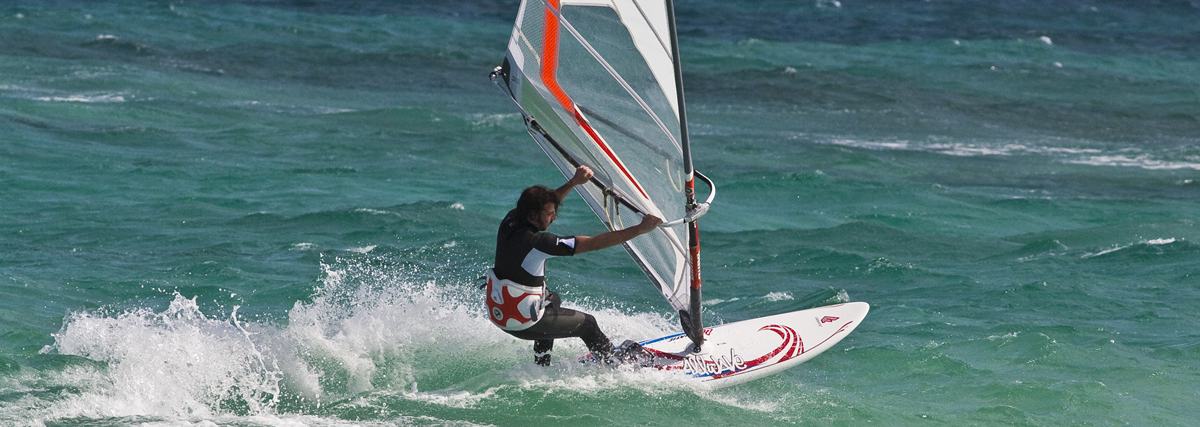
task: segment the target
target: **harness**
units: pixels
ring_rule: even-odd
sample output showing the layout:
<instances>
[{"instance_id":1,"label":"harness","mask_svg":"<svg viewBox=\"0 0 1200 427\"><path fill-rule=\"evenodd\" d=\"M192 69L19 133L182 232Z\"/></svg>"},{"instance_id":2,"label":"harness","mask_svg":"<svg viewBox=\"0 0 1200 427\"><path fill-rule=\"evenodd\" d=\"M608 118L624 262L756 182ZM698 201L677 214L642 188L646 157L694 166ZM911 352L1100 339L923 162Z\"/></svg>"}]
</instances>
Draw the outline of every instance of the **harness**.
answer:
<instances>
[{"instance_id":1,"label":"harness","mask_svg":"<svg viewBox=\"0 0 1200 427\"><path fill-rule=\"evenodd\" d=\"M544 311L544 286L533 287L522 285L510 280L497 278L493 270L489 268L486 272L486 288L487 292L486 305L490 321L501 329L507 331L520 331L530 328L541 318Z\"/></svg>"}]
</instances>

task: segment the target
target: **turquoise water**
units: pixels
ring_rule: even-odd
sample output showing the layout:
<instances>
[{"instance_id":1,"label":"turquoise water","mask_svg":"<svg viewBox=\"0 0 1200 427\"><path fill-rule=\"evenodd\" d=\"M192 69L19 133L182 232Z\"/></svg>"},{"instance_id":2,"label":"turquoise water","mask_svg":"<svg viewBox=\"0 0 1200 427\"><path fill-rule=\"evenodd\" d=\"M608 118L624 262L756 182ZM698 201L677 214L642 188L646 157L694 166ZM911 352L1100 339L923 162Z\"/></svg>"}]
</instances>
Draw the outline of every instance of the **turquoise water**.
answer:
<instances>
[{"instance_id":1,"label":"turquoise water","mask_svg":"<svg viewBox=\"0 0 1200 427\"><path fill-rule=\"evenodd\" d=\"M780 375L721 391L700 391L657 377L559 364L548 370L531 366L529 344L495 331L482 317L475 279L491 261L495 227L522 187L562 179L523 131L520 117L485 75L501 58L516 9L514 2L399 4L364 2L14 2L0 6L0 283L0 424L97 425L215 423L221 425L521 424L531 422L678 425L695 420L724 425L808 424L1189 425L1200 415L1200 324L1191 313L1200 303L1200 41L1197 2L810 2L682 1L678 7L695 162L720 188L716 207L702 222L706 319L732 321L844 301L868 301L874 309L860 328L832 351ZM613 339L643 338L672 332L676 321L622 250L551 262L551 282L574 306L593 312ZM600 232L600 225L578 198L566 202L554 230L563 234ZM559 345L559 361L584 350L572 340Z\"/></svg>"}]
</instances>

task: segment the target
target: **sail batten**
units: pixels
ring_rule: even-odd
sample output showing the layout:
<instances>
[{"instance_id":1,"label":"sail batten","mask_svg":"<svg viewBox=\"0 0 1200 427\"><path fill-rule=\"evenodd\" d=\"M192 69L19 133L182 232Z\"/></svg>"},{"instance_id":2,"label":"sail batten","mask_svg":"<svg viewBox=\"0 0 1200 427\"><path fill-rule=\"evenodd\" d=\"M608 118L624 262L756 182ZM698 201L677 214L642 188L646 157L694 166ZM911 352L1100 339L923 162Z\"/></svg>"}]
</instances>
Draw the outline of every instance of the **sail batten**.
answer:
<instances>
[{"instance_id":1,"label":"sail batten","mask_svg":"<svg viewBox=\"0 0 1200 427\"><path fill-rule=\"evenodd\" d=\"M608 229L620 229L637 223L643 215L654 215L669 221L688 216L691 173L682 114L670 4L660 0L523 0L509 42L500 83L525 116L530 135L563 174L568 177L578 165L588 165L596 173L591 183L575 188ZM699 320L698 288L692 285L696 269L694 223L673 220L671 224L625 242L624 247L649 280L671 306L694 329Z\"/></svg>"}]
</instances>

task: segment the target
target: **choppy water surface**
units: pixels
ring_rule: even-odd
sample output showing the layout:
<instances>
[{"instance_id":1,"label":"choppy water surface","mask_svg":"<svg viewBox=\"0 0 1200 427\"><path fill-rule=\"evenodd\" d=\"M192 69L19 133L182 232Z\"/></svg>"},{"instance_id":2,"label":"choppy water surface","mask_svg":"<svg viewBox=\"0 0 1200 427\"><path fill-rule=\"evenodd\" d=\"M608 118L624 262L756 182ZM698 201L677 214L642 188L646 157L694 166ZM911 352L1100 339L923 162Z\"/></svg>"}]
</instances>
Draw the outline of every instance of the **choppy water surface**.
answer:
<instances>
[{"instance_id":1,"label":"choppy water surface","mask_svg":"<svg viewBox=\"0 0 1200 427\"><path fill-rule=\"evenodd\" d=\"M9 2L0 11L0 232L0 424L69 425L214 422L220 425L520 424L530 422L676 425L697 419L716 424L1190 424L1199 413L1200 324L1192 314L1200 302L1200 53L1196 2L928 2L696 0L677 4L696 165L722 189L714 209L702 222L707 320L733 321L854 299L874 306L865 323L835 350L777 376L721 391L699 391L646 372L595 370L563 362L544 370L530 365L529 344L495 331L483 318L474 278L491 262L495 226L523 186L562 180L524 133L520 117L485 77L501 56L517 6L512 2L401 4L365 2ZM552 283L572 305L593 312L616 340L671 333L676 321L623 251L611 250L551 263ZM567 201L554 231L587 234L602 230L582 202ZM559 344L559 361L584 350L573 341Z\"/></svg>"}]
</instances>

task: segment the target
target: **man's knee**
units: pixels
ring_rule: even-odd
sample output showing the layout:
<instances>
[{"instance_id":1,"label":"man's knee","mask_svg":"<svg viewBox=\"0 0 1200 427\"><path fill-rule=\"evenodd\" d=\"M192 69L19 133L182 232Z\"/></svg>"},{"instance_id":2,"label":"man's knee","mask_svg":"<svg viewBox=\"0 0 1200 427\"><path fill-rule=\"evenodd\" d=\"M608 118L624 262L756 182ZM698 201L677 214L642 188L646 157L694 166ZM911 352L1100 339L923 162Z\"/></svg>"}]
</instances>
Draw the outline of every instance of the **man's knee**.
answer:
<instances>
[{"instance_id":1,"label":"man's knee","mask_svg":"<svg viewBox=\"0 0 1200 427\"><path fill-rule=\"evenodd\" d=\"M586 329L593 330L599 330L598 324L594 316L589 314L585 314L585 318L583 324Z\"/></svg>"}]
</instances>

